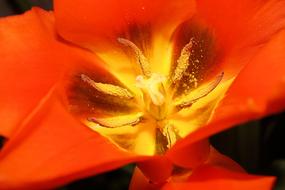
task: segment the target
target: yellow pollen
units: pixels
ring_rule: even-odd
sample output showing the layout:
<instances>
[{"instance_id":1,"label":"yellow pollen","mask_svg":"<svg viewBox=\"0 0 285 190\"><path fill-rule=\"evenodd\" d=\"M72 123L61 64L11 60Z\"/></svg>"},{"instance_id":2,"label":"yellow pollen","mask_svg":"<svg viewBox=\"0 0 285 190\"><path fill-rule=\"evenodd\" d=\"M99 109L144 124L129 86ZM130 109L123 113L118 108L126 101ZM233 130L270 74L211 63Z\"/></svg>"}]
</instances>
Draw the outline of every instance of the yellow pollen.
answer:
<instances>
[{"instance_id":1,"label":"yellow pollen","mask_svg":"<svg viewBox=\"0 0 285 190\"><path fill-rule=\"evenodd\" d=\"M97 90L105 94L114 96L127 99L132 99L133 97L133 95L126 89L115 85L102 83L98 83L94 81L90 78L87 76L83 74L81 74L81 79L85 82L86 82L91 86Z\"/></svg>"},{"instance_id":2,"label":"yellow pollen","mask_svg":"<svg viewBox=\"0 0 285 190\"><path fill-rule=\"evenodd\" d=\"M221 81L223 77L224 73L223 72L217 76L216 77L213 81L208 84L207 85L207 86L200 89L198 89L197 93L193 94L190 93L190 94L185 97L181 99L175 100L175 105L180 108L184 108L190 106L197 101L202 98L206 96L216 88Z\"/></svg>"},{"instance_id":3,"label":"yellow pollen","mask_svg":"<svg viewBox=\"0 0 285 190\"><path fill-rule=\"evenodd\" d=\"M178 63L175 69L174 74L172 78L172 83L175 83L180 80L183 76L189 65L189 59L191 55L191 51L193 44L193 42L194 38L191 38L189 42L185 45L181 51L180 57L178 58L177 63Z\"/></svg>"}]
</instances>

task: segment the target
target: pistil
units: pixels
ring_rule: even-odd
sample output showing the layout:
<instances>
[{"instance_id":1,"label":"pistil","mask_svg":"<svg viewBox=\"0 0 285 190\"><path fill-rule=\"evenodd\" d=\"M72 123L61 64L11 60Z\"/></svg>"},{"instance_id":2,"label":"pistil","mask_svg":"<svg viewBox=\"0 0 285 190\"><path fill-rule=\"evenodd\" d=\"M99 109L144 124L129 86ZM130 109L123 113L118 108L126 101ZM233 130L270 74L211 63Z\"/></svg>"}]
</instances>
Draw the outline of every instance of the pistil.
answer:
<instances>
[{"instance_id":1,"label":"pistil","mask_svg":"<svg viewBox=\"0 0 285 190\"><path fill-rule=\"evenodd\" d=\"M163 76L155 73L153 73L150 78L145 78L144 76L140 75L136 78L136 86L140 88L143 92L149 96L151 100L154 105L159 106L163 105L165 102L165 91L163 86L163 82L167 79Z\"/></svg>"}]
</instances>

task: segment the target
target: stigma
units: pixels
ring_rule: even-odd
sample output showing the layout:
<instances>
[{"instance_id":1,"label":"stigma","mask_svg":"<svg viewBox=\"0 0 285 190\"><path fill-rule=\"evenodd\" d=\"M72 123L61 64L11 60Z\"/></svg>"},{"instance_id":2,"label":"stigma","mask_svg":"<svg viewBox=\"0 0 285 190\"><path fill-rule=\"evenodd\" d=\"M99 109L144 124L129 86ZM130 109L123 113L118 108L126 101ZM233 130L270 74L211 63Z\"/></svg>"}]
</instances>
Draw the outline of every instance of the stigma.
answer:
<instances>
[{"instance_id":1,"label":"stigma","mask_svg":"<svg viewBox=\"0 0 285 190\"><path fill-rule=\"evenodd\" d=\"M150 77L148 78L142 75L137 76L136 79L136 86L142 90L145 95L145 96L150 97L151 100L154 105L159 106L163 105L165 102L165 90L163 84L166 80L166 77L162 75L156 73L152 73Z\"/></svg>"}]
</instances>

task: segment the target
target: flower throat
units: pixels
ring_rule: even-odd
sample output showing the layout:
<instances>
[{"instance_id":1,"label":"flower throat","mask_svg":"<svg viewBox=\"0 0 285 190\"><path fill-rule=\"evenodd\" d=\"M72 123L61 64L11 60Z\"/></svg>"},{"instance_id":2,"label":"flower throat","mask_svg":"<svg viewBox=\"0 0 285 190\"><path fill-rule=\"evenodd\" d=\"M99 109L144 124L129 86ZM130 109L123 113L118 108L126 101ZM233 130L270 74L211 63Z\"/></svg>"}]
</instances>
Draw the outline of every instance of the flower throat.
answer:
<instances>
[{"instance_id":1,"label":"flower throat","mask_svg":"<svg viewBox=\"0 0 285 190\"><path fill-rule=\"evenodd\" d=\"M191 38L187 44L182 49L175 68L172 75L169 77L151 71L150 64L148 60L140 49L132 42L124 38L118 38L118 42L131 49L135 56L138 65L142 73L134 79L135 86L140 89L141 96L135 95L129 89L113 84L96 82L86 74L82 73L80 74L81 80L88 84L97 91L104 95L112 96L116 99L121 100L130 101L134 99L139 99L139 102L143 102L138 112L130 114L111 117L89 117L85 119L88 121L94 123L97 127L113 129L128 126L132 126L134 127L145 120L153 120L156 124L156 154L162 154L173 145L180 137L178 129L175 126L168 122L167 118L183 109L188 109L198 100L206 96L217 87L223 77L223 72L217 76L200 92L194 96L183 96L183 98L173 98L173 94L175 93L174 87L178 84L186 73L186 71L189 65L189 60L191 56L191 52L195 39ZM189 78L197 87L197 80L194 75L189 76Z\"/></svg>"}]
</instances>

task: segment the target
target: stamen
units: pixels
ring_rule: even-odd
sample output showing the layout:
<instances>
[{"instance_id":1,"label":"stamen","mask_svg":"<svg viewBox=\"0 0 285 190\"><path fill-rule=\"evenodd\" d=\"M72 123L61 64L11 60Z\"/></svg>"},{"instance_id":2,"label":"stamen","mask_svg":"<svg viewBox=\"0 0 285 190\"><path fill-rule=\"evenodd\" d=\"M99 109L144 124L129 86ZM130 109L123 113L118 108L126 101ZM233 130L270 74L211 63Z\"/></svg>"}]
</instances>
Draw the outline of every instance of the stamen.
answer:
<instances>
[{"instance_id":1,"label":"stamen","mask_svg":"<svg viewBox=\"0 0 285 190\"><path fill-rule=\"evenodd\" d=\"M168 139L162 132L162 128L157 128L156 131L156 154L161 155L163 155L168 149L167 144L168 146Z\"/></svg>"},{"instance_id":2,"label":"stamen","mask_svg":"<svg viewBox=\"0 0 285 190\"><path fill-rule=\"evenodd\" d=\"M167 147L168 149L172 147L176 142L179 138L179 137L176 130L172 124L167 123L163 128L163 132L162 130L163 135L167 138L167 143L168 141Z\"/></svg>"},{"instance_id":3,"label":"stamen","mask_svg":"<svg viewBox=\"0 0 285 190\"><path fill-rule=\"evenodd\" d=\"M107 118L94 118L96 117L87 118L88 121L93 122L100 125L101 127L112 128L116 128L125 126L129 126L129 125L133 126L140 122L143 115L144 114L140 112L135 114L129 115L119 116Z\"/></svg>"},{"instance_id":4,"label":"stamen","mask_svg":"<svg viewBox=\"0 0 285 190\"><path fill-rule=\"evenodd\" d=\"M150 65L147 59L144 55L142 51L132 42L126 39L122 38L117 38L118 42L124 45L129 47L135 52L138 64L139 64L143 74L144 75L147 77L149 77L151 76L151 72Z\"/></svg>"},{"instance_id":5,"label":"stamen","mask_svg":"<svg viewBox=\"0 0 285 190\"><path fill-rule=\"evenodd\" d=\"M216 88L221 81L224 75L224 72L223 72L217 76L216 77L213 81L209 83L206 87L201 89L196 93L193 95L189 94L191 95L187 96L183 99L175 102L175 105L180 108L184 108L190 106L201 98L205 97L206 96Z\"/></svg>"},{"instance_id":6,"label":"stamen","mask_svg":"<svg viewBox=\"0 0 285 190\"><path fill-rule=\"evenodd\" d=\"M105 94L114 96L127 99L132 99L134 96L126 89L115 85L102 83L98 83L94 81L90 78L87 76L83 74L81 74L81 79L97 90Z\"/></svg>"},{"instance_id":7,"label":"stamen","mask_svg":"<svg viewBox=\"0 0 285 190\"><path fill-rule=\"evenodd\" d=\"M182 78L184 73L187 69L189 65L189 59L191 55L191 51L193 44L193 42L194 38L191 38L189 42L185 45L181 51L180 57L179 57L177 61L177 65L175 69L174 74L171 80L172 80L173 85L174 84Z\"/></svg>"}]
</instances>

